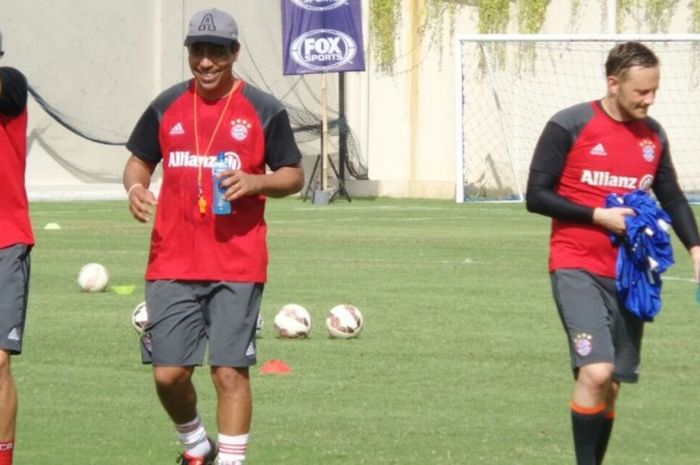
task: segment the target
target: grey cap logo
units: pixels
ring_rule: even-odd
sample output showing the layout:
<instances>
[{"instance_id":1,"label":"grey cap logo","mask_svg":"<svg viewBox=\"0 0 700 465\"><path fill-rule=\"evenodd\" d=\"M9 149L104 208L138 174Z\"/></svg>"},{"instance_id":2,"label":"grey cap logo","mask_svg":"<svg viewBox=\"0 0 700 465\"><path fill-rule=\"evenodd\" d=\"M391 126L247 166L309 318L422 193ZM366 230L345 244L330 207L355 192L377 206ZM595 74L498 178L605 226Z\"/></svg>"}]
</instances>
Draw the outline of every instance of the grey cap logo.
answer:
<instances>
[{"instance_id":1,"label":"grey cap logo","mask_svg":"<svg viewBox=\"0 0 700 465\"><path fill-rule=\"evenodd\" d=\"M214 23L214 19L212 14L208 12L202 19L202 20L199 25L198 30L201 31L216 31L216 26Z\"/></svg>"},{"instance_id":2,"label":"grey cap logo","mask_svg":"<svg viewBox=\"0 0 700 465\"><path fill-rule=\"evenodd\" d=\"M183 45L188 46L195 43L211 43L219 45L228 45L238 40L238 25L232 16L225 12L215 9L209 9L200 11L194 14L190 21L188 31Z\"/></svg>"}]
</instances>

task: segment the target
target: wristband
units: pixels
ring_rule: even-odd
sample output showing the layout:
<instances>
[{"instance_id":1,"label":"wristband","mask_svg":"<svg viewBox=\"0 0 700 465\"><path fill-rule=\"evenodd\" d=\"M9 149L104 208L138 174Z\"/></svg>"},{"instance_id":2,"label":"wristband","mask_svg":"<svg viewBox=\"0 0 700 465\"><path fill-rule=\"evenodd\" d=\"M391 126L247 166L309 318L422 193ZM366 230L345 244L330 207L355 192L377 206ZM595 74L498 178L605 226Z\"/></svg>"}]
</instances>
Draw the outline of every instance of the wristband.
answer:
<instances>
[{"instance_id":1,"label":"wristband","mask_svg":"<svg viewBox=\"0 0 700 465\"><path fill-rule=\"evenodd\" d=\"M140 183L136 183L129 187L129 188L127 191L127 197L129 198L133 190L137 187L142 187L144 186Z\"/></svg>"}]
</instances>

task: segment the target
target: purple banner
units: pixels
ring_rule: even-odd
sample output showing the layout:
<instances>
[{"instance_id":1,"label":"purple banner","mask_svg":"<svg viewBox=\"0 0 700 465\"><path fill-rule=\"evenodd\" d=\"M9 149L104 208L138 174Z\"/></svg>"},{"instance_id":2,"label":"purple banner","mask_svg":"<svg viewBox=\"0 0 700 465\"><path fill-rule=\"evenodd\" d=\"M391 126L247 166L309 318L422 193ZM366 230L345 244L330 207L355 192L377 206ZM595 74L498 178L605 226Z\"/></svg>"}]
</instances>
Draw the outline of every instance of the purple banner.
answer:
<instances>
[{"instance_id":1,"label":"purple banner","mask_svg":"<svg viewBox=\"0 0 700 465\"><path fill-rule=\"evenodd\" d=\"M284 75L324 73L328 72L365 71L364 50L362 32L361 0L281 0L282 9L284 70Z\"/></svg>"}]
</instances>

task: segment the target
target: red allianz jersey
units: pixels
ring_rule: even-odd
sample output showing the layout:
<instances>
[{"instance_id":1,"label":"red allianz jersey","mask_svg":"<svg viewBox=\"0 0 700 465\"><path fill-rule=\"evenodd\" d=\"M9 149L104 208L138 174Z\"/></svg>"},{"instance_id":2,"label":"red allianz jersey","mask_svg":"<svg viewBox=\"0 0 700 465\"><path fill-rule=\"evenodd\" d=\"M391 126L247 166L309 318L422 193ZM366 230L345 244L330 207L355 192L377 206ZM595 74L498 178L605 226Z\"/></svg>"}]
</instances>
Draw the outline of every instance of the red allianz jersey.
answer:
<instances>
[{"instance_id":1,"label":"red allianz jersey","mask_svg":"<svg viewBox=\"0 0 700 465\"><path fill-rule=\"evenodd\" d=\"M2 182L0 182L0 249L17 244L34 245L34 238L29 213L28 200L25 187L25 179L27 148L26 138L28 117L26 104L27 96L27 87L26 78L18 71L13 68L1 67L0 72L0 80L2 84L2 94L0 94L0 173L2 173Z\"/></svg>"},{"instance_id":2,"label":"red allianz jersey","mask_svg":"<svg viewBox=\"0 0 700 465\"><path fill-rule=\"evenodd\" d=\"M232 166L251 174L265 174L267 165L273 170L298 164L301 159L286 112L278 100L246 83L242 83L233 93L227 107L227 97L211 102L193 94L193 80L176 85L162 93L149 107L136 125L127 146L135 155L151 163L162 163L163 177L152 235L149 260L146 272L146 280L163 279L250 282L266 282L268 257L264 216L265 197L260 195L242 198L232 203L233 213L229 215L214 215L211 210L213 184L211 166L219 152L225 152ZM203 194L207 202L206 212L201 214L198 205L198 178L200 163ZM197 126L200 153L195 135L195 97L197 101Z\"/></svg>"},{"instance_id":3,"label":"red allianz jersey","mask_svg":"<svg viewBox=\"0 0 700 465\"><path fill-rule=\"evenodd\" d=\"M649 118L627 122L618 122L605 113L598 101L575 106L552 117L553 122L560 124L571 133L573 144L569 150L557 190L559 194L573 202L591 207L604 207L606 197L611 193L624 194L636 189L651 189L661 158L668 149L666 137L658 123ZM573 268L581 268L599 275L615 278L616 274L617 248L613 246L608 231L596 225L573 223L553 219L550 246L550 270Z\"/></svg>"}]
</instances>

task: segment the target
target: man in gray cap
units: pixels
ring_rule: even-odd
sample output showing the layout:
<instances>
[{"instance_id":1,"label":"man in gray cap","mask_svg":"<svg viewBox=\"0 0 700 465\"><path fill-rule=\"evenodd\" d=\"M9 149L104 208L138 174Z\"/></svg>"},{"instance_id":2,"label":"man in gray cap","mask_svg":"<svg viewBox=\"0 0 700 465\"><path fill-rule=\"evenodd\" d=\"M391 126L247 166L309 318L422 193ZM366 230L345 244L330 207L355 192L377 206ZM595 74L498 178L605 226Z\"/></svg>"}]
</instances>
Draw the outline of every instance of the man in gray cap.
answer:
<instances>
[{"instance_id":1,"label":"man in gray cap","mask_svg":"<svg viewBox=\"0 0 700 465\"><path fill-rule=\"evenodd\" d=\"M184 43L188 51L188 62L194 79L175 85L158 96L145 111L133 131L127 145L132 154L124 169L123 181L129 200L129 209L137 221L148 222L157 200L149 189L152 172L162 161L163 177L153 229L150 255L145 277L148 320L142 342L142 361L153 365L156 389L163 407L173 421L184 449L181 465L210 465L218 457L219 465L241 465L245 460L252 413L252 395L248 368L256 363L256 324L267 273L268 256L264 210L266 197L281 197L299 192L304 182L301 158L285 108L278 100L236 77L231 69L239 54L238 25L230 15L214 8L198 12L191 19ZM217 394L218 442L209 439L197 409L197 396L192 380L195 366L201 365L207 343L212 378ZM225 161L228 168L213 178L213 165ZM213 207L226 207L227 213Z\"/></svg>"},{"instance_id":2,"label":"man in gray cap","mask_svg":"<svg viewBox=\"0 0 700 465\"><path fill-rule=\"evenodd\" d=\"M21 354L26 315L30 268L30 253L34 240L29 214L25 182L27 146L26 142L28 85L25 76L15 68L0 66L0 170L3 174L4 182L0 183L0 249L0 465L11 465L15 441L15 430L17 410L17 392L11 371L11 356ZM0 57L4 54L0 31Z\"/></svg>"}]
</instances>

